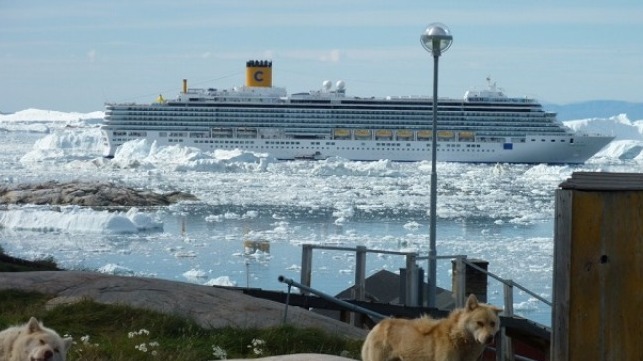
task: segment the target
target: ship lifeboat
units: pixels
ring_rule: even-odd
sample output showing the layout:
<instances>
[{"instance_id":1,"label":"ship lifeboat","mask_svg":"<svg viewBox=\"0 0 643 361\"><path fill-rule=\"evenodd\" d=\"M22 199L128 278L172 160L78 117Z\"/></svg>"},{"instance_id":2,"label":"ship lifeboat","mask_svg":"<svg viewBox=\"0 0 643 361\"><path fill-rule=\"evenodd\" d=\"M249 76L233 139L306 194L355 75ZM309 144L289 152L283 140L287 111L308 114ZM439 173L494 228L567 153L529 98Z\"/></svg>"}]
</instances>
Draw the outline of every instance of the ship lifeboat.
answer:
<instances>
[{"instance_id":1,"label":"ship lifeboat","mask_svg":"<svg viewBox=\"0 0 643 361\"><path fill-rule=\"evenodd\" d=\"M346 139L350 138L350 130L348 129L335 129L333 133L335 139Z\"/></svg>"},{"instance_id":2,"label":"ship lifeboat","mask_svg":"<svg viewBox=\"0 0 643 361\"><path fill-rule=\"evenodd\" d=\"M413 138L413 132L410 130L398 130L396 133L398 141L399 140L409 140Z\"/></svg>"},{"instance_id":3,"label":"ship lifeboat","mask_svg":"<svg viewBox=\"0 0 643 361\"><path fill-rule=\"evenodd\" d=\"M237 131L237 137L242 138L255 138L257 135L257 129L255 128L238 128Z\"/></svg>"},{"instance_id":4,"label":"ship lifeboat","mask_svg":"<svg viewBox=\"0 0 643 361\"><path fill-rule=\"evenodd\" d=\"M382 130L377 130L375 136L376 134L376 139L387 140L393 139L392 138L393 133L391 130L381 129Z\"/></svg>"},{"instance_id":5,"label":"ship lifeboat","mask_svg":"<svg viewBox=\"0 0 643 361\"><path fill-rule=\"evenodd\" d=\"M421 130L417 131L417 139L420 140L430 140L432 137L432 131L426 130Z\"/></svg>"},{"instance_id":6,"label":"ship lifeboat","mask_svg":"<svg viewBox=\"0 0 643 361\"><path fill-rule=\"evenodd\" d=\"M232 129L230 128L212 128L212 137L232 137Z\"/></svg>"},{"instance_id":7,"label":"ship lifeboat","mask_svg":"<svg viewBox=\"0 0 643 361\"><path fill-rule=\"evenodd\" d=\"M437 137L440 139L453 139L455 135L454 132L450 131L438 131L437 133Z\"/></svg>"},{"instance_id":8,"label":"ship lifeboat","mask_svg":"<svg viewBox=\"0 0 643 361\"><path fill-rule=\"evenodd\" d=\"M466 131L462 131L458 133L459 140L464 141L473 141L475 137L475 133L474 132Z\"/></svg>"},{"instance_id":9,"label":"ship lifeboat","mask_svg":"<svg viewBox=\"0 0 643 361\"><path fill-rule=\"evenodd\" d=\"M371 137L371 131L367 129L358 129L354 131L355 140L356 139L370 139Z\"/></svg>"}]
</instances>

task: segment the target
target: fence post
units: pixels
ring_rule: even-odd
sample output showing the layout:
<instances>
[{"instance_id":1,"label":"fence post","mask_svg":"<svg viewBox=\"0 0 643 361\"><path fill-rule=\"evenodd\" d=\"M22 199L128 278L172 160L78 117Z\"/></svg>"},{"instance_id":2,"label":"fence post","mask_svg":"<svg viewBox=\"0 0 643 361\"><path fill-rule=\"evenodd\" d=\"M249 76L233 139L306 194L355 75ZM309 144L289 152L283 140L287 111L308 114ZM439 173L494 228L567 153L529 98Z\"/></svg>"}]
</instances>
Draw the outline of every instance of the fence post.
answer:
<instances>
[{"instance_id":1,"label":"fence post","mask_svg":"<svg viewBox=\"0 0 643 361\"><path fill-rule=\"evenodd\" d=\"M514 360L512 342L511 338L506 335L506 327L501 324L500 333L500 344L497 348L497 361L501 361ZM505 280L503 283L503 292L504 304L503 315L506 317L513 317L513 280Z\"/></svg>"},{"instance_id":2,"label":"fence post","mask_svg":"<svg viewBox=\"0 0 643 361\"><path fill-rule=\"evenodd\" d=\"M356 246L356 257L355 280L355 284L354 291L355 289L354 299L361 301L365 300L365 288L366 260L367 248L364 246Z\"/></svg>"},{"instance_id":3,"label":"fence post","mask_svg":"<svg viewBox=\"0 0 643 361\"><path fill-rule=\"evenodd\" d=\"M465 304L466 294L466 266L465 262L466 256L458 256L455 260L454 282L453 288L455 300L455 308L463 308Z\"/></svg>"},{"instance_id":4,"label":"fence post","mask_svg":"<svg viewBox=\"0 0 643 361\"><path fill-rule=\"evenodd\" d=\"M405 300L404 304L407 306L417 306L418 300L418 268L416 262L416 254L412 253L408 253L406 256L406 266L405 281L406 285L405 292Z\"/></svg>"},{"instance_id":5,"label":"fence post","mask_svg":"<svg viewBox=\"0 0 643 361\"><path fill-rule=\"evenodd\" d=\"M301 266L302 264L301 273L301 281L300 283L308 287L311 287L312 267L313 249L313 245L307 244L302 245L302 257ZM299 293L306 294L302 289Z\"/></svg>"},{"instance_id":6,"label":"fence post","mask_svg":"<svg viewBox=\"0 0 643 361\"><path fill-rule=\"evenodd\" d=\"M365 293L366 295L365 286L366 262L367 248L364 246L357 246L356 251L355 283L352 289L352 298L356 300L361 301L365 300ZM352 312L351 315L351 325L362 328L363 322L362 315L358 313Z\"/></svg>"}]
</instances>

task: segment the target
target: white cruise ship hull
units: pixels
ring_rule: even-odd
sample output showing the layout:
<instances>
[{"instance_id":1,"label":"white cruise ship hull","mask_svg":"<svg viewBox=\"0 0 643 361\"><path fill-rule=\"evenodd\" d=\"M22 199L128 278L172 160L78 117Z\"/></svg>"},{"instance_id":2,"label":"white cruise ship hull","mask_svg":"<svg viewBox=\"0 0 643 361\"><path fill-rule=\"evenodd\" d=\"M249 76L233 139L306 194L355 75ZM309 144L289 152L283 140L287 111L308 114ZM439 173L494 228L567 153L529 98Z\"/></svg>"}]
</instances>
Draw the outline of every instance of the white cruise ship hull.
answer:
<instances>
[{"instance_id":1,"label":"white cruise ship hull","mask_svg":"<svg viewBox=\"0 0 643 361\"><path fill-rule=\"evenodd\" d=\"M147 131L145 139L160 146L180 145L197 148L206 152L220 149L231 150L236 149L269 154L280 160L310 159L319 160L331 157L338 157L358 161L369 161L385 160L409 162L431 160L431 141L390 141L368 140L330 140L219 138L206 139L182 138L171 138L159 136L159 132ZM496 163L531 163L568 164L583 163L611 141L613 137L603 136L583 136L577 137L545 136L528 136L526 141L514 143L438 141L437 160L447 162ZM120 144L111 143L106 146L104 156L113 157L116 149ZM104 130L106 139L117 139L108 130Z\"/></svg>"}]
</instances>

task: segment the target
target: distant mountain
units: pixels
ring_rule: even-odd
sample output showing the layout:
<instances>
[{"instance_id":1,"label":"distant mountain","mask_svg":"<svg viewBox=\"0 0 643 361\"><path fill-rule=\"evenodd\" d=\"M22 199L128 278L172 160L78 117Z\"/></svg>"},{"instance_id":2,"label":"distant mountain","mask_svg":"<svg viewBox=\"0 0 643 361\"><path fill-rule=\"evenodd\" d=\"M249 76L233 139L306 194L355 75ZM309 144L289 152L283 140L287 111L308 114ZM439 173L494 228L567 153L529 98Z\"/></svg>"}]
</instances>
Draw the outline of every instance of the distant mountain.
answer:
<instances>
[{"instance_id":1,"label":"distant mountain","mask_svg":"<svg viewBox=\"0 0 643 361\"><path fill-rule=\"evenodd\" d=\"M558 119L562 121L583 119L592 118L606 118L621 114L627 114L627 118L631 120L643 120L643 103L636 103L620 101L597 100L595 101L590 101L574 103L564 105L548 104L543 105L546 110L558 113Z\"/></svg>"}]
</instances>

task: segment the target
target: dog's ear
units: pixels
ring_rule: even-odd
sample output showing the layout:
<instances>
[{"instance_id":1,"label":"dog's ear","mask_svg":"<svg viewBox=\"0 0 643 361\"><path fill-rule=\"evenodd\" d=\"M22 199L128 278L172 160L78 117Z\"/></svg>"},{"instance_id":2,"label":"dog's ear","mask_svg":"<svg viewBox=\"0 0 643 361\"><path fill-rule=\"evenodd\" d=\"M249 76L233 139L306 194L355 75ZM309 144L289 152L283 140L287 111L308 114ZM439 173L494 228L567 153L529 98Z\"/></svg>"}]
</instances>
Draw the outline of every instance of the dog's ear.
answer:
<instances>
[{"instance_id":1,"label":"dog's ear","mask_svg":"<svg viewBox=\"0 0 643 361\"><path fill-rule=\"evenodd\" d=\"M476 294L470 294L466 302L465 309L469 311L473 310L478 307L478 301L476 296L474 295Z\"/></svg>"},{"instance_id":2,"label":"dog's ear","mask_svg":"<svg viewBox=\"0 0 643 361\"><path fill-rule=\"evenodd\" d=\"M63 339L63 343L65 351L69 350L73 343L73 339L72 337L68 337Z\"/></svg>"},{"instance_id":3,"label":"dog's ear","mask_svg":"<svg viewBox=\"0 0 643 361\"><path fill-rule=\"evenodd\" d=\"M31 317L27 325L28 334L30 334L38 331L41 330L41 326L37 319L35 317Z\"/></svg>"}]
</instances>

